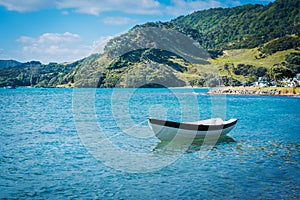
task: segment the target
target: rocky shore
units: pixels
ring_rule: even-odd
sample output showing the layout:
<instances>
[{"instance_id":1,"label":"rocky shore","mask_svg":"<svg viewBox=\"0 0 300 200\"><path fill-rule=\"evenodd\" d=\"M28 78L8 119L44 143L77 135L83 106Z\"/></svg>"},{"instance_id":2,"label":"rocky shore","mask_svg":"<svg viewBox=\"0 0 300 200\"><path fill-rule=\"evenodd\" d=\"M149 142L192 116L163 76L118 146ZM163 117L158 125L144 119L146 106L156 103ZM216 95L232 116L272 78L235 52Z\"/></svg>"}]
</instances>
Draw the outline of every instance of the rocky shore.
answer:
<instances>
[{"instance_id":1,"label":"rocky shore","mask_svg":"<svg viewBox=\"0 0 300 200\"><path fill-rule=\"evenodd\" d=\"M222 94L241 95L256 95L275 96L300 96L300 88L266 88L248 87L220 87L216 88L213 88L207 93L212 94Z\"/></svg>"}]
</instances>

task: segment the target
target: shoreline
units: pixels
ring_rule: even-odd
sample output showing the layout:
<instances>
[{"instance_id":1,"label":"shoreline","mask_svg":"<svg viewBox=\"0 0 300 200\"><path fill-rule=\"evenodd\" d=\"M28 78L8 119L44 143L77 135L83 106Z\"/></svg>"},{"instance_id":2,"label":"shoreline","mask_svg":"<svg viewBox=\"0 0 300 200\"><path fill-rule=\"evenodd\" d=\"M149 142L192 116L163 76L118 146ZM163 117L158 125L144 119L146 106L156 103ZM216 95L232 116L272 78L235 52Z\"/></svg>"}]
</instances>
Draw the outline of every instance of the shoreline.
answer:
<instances>
[{"instance_id":1,"label":"shoreline","mask_svg":"<svg viewBox=\"0 0 300 200\"><path fill-rule=\"evenodd\" d=\"M300 87L293 88L281 87L269 87L263 88L253 87L245 86L247 87L242 86L236 87L229 86L226 86L222 87L210 87L212 88L206 87L171 87L169 88L176 89L206 89L210 90L205 94L216 95L220 95L224 94L229 95L235 95L256 96L300 96ZM77 87L42 87L38 89L45 89L49 88L54 89L74 89ZM25 86L16 88L24 88L28 89L33 88L31 89L38 88L38 87Z\"/></svg>"},{"instance_id":2,"label":"shoreline","mask_svg":"<svg viewBox=\"0 0 300 200\"><path fill-rule=\"evenodd\" d=\"M241 86L237 87L221 87L211 88L211 90L207 93L210 94L214 95L216 94L237 95L256 96L300 96L300 87L296 88L276 87L268 87L264 88L252 87L248 87Z\"/></svg>"}]
</instances>

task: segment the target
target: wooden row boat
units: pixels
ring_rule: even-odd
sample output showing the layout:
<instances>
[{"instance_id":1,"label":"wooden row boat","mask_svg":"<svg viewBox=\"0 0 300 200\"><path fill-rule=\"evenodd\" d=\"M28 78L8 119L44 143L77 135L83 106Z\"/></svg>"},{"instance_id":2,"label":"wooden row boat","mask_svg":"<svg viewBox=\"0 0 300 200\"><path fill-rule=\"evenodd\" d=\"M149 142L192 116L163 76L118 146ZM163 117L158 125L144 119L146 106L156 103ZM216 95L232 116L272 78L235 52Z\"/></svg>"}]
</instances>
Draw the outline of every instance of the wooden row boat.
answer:
<instances>
[{"instance_id":1,"label":"wooden row boat","mask_svg":"<svg viewBox=\"0 0 300 200\"><path fill-rule=\"evenodd\" d=\"M161 140L174 140L193 139L204 138L207 136L218 137L221 135L225 135L231 131L235 126L238 120L239 119L231 119L227 121L224 121L220 118L214 118L193 122L178 122L149 118L148 122L150 127L154 133L157 138Z\"/></svg>"}]
</instances>

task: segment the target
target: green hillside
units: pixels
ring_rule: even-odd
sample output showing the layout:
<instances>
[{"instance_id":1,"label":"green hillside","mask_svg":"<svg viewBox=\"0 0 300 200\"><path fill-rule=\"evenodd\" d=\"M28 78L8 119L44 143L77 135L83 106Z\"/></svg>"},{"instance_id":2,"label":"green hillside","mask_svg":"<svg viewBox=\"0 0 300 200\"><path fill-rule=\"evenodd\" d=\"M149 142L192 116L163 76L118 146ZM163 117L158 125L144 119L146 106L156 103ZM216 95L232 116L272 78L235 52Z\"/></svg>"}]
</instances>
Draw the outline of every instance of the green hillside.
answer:
<instances>
[{"instance_id":1,"label":"green hillside","mask_svg":"<svg viewBox=\"0 0 300 200\"><path fill-rule=\"evenodd\" d=\"M21 64L20 62L13 60L0 60L0 69L3 69L15 67Z\"/></svg>"},{"instance_id":2,"label":"green hillside","mask_svg":"<svg viewBox=\"0 0 300 200\"><path fill-rule=\"evenodd\" d=\"M197 64L208 64L209 54L193 40L184 34L177 31L155 27L135 27L125 34L111 40L107 45L104 53L100 57L88 58L89 62L82 62L74 75L74 82L77 87L156 87L163 86L171 87L186 86L188 80L184 80L180 74L191 73L192 63Z\"/></svg>"},{"instance_id":3,"label":"green hillside","mask_svg":"<svg viewBox=\"0 0 300 200\"><path fill-rule=\"evenodd\" d=\"M20 63L16 61L12 63L19 63L18 65L4 69L0 70L0 87L10 86L14 85L15 86L21 86L44 87L54 87L60 84L66 84L73 81L68 79L68 75L72 69L79 63L77 62L73 63L64 65L55 63L49 63L48 65L44 65L37 61L33 61L25 63ZM72 77L69 78L72 79Z\"/></svg>"},{"instance_id":4,"label":"green hillside","mask_svg":"<svg viewBox=\"0 0 300 200\"><path fill-rule=\"evenodd\" d=\"M180 27L184 26L195 30L200 33L198 38L196 38L203 47L207 49L228 49L251 48L257 47L264 43L276 38L291 34L295 34L299 35L300 31L300 0L276 0L275 2L265 6L261 5L248 5L225 9L221 8L205 10L196 12L187 16L183 16L171 21L176 26Z\"/></svg>"},{"instance_id":5,"label":"green hillside","mask_svg":"<svg viewBox=\"0 0 300 200\"><path fill-rule=\"evenodd\" d=\"M211 61L211 67L215 67L218 68L221 76L232 77L239 81L256 81L258 77L267 76L269 71L276 66L281 66L284 68L290 69L292 72L291 77L295 76L295 74L300 73L300 50L291 49L277 52L271 55L267 56L263 58L258 58L258 55L262 53L256 48L252 49L246 49L230 50L226 50L224 55L218 58ZM296 63L288 59L290 57L297 57ZM298 66L294 69L294 65Z\"/></svg>"}]
</instances>

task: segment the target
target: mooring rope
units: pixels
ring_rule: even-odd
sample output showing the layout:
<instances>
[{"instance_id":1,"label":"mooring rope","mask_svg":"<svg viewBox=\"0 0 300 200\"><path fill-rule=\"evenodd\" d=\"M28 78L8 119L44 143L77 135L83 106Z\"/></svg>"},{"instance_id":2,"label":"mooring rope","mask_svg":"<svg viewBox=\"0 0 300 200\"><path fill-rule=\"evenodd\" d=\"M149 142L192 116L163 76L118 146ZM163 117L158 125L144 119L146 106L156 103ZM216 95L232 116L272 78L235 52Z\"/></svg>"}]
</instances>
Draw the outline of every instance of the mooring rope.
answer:
<instances>
[{"instance_id":1,"label":"mooring rope","mask_svg":"<svg viewBox=\"0 0 300 200\"><path fill-rule=\"evenodd\" d=\"M97 143L100 143L105 140L110 140L110 139L120 135L125 132L125 133L130 130L148 121L148 119L142 121L137 124L136 124L133 126L129 128L122 131L121 132L109 137L107 137Z\"/></svg>"}]
</instances>

